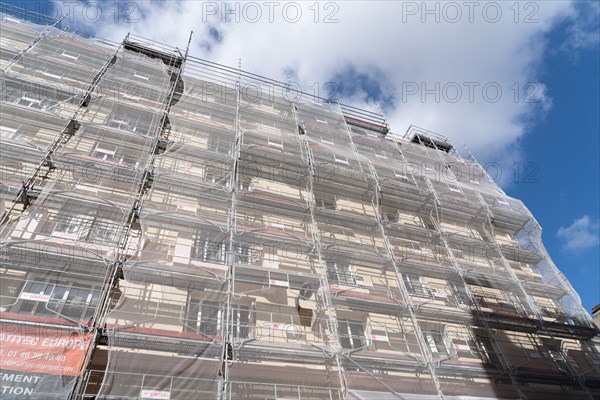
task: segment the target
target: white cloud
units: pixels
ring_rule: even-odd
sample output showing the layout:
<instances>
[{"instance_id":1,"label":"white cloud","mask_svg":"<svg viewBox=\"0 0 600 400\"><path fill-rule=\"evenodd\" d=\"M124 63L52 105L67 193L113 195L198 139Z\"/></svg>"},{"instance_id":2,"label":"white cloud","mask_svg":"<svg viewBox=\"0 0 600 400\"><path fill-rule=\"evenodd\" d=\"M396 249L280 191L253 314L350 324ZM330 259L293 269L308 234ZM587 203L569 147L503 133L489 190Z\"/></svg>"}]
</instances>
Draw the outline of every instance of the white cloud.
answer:
<instances>
[{"instance_id":1,"label":"white cloud","mask_svg":"<svg viewBox=\"0 0 600 400\"><path fill-rule=\"evenodd\" d=\"M567 32L567 37L565 41L561 46L561 50L566 51L570 56L577 55L577 50L585 48L593 47L597 48L600 43L600 3L596 1L579 2L580 6L577 23L569 25Z\"/></svg>"},{"instance_id":2,"label":"white cloud","mask_svg":"<svg viewBox=\"0 0 600 400\"><path fill-rule=\"evenodd\" d=\"M86 26L80 17L77 23L85 29L93 29L98 36L120 41L127 31L162 42L184 47L190 31L195 30L190 54L235 67L241 57L244 69L272 78L286 80L286 71L293 71L294 78L306 92L313 93L317 86L323 89L326 82L350 69L378 80L381 96L394 101L384 103L386 117L394 132L403 133L411 123L448 136L458 146L468 144L481 160L502 160L513 157L511 151L537 118L551 109L552 95L538 73L544 54L548 49L547 34L561 22L570 24L575 47L580 48L590 41L582 38L589 24L578 26L579 10L573 1L515 3L511 2L326 2L315 7L313 2L282 2L270 9L267 2L235 3L229 5L227 14L222 2L203 3L195 1L169 2L141 1L136 3L138 23L125 24L122 17L115 23L113 13L104 12L108 17ZM366 101L364 88L357 88L346 101L372 108L373 102ZM301 18L293 23L296 5L301 5ZM324 23L327 17L339 22ZM220 33L217 41L214 36L215 28ZM501 5L499 10L489 4Z\"/></svg>"},{"instance_id":3,"label":"white cloud","mask_svg":"<svg viewBox=\"0 0 600 400\"><path fill-rule=\"evenodd\" d=\"M585 250L596 246L600 243L599 230L600 226L598 222L599 221L593 222L588 215L585 215L580 218L575 219L571 225L567 227L560 227L557 232L556 237L560 239L564 242L564 248L572 252Z\"/></svg>"}]
</instances>

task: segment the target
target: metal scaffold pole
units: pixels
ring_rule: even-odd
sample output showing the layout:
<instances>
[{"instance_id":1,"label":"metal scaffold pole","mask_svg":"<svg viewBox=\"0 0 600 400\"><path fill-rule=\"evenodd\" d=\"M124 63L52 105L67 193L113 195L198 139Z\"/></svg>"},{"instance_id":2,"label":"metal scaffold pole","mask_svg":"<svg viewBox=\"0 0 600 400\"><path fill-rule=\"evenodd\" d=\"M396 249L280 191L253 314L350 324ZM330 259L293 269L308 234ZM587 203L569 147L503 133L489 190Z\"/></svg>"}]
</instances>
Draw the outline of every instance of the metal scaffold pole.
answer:
<instances>
[{"instance_id":1,"label":"metal scaffold pole","mask_svg":"<svg viewBox=\"0 0 600 400\"><path fill-rule=\"evenodd\" d=\"M94 329L94 339L93 343L97 344L101 337L105 341L107 334L105 320L110 311L112 297L118 281L123 278L123 267L128 260L128 250L136 247L136 243L130 243L132 226L140 216L145 196L152 183L152 178L154 171L154 164L159 151L159 146L162 141L169 113L178 84L181 78L189 50L193 33L191 31L185 52L181 60L181 64L174 74L171 84L160 114L160 118L153 136L153 143L150 149L150 161L146 164L142 178L138 184L137 195L119 237L119 246L118 251L115 255L115 260L107 270L102 293L91 324ZM100 82L102 77L109 67L117 62L118 54L128 41L130 34L127 35L112 57L102 69L102 74L98 74L94 79L81 105L87 105L94 89ZM85 388L85 379L79 378L71 394L70 399L75 400L82 395ZM83 365L87 367L91 361L95 348L91 346L85 357Z\"/></svg>"},{"instance_id":2,"label":"metal scaffold pole","mask_svg":"<svg viewBox=\"0 0 600 400\"><path fill-rule=\"evenodd\" d=\"M227 282L225 310L224 338L222 360L222 373L221 382L222 386L218 394L218 399L226 399L230 398L229 366L235 358L235 352L239 349L235 349L233 345L233 335L234 325L233 320L232 299L235 286L235 268L237 253L235 240L236 224L236 207L237 195L239 188L240 160L241 148L243 140L242 132L240 128L241 86L241 59L239 61L237 78L235 82L236 96L235 105L234 135L233 168L230 176L229 187L231 194L231 201L228 213L227 221L229 236L226 263L228 269L227 276Z\"/></svg>"},{"instance_id":3,"label":"metal scaffold pole","mask_svg":"<svg viewBox=\"0 0 600 400\"><path fill-rule=\"evenodd\" d=\"M90 399L326 399L330 400L495 398L532 400L593 399L600 388L599 330L584 309L576 292L553 262L543 244L541 227L523 203L503 192L469 150L463 160L447 137L412 125L403 136L390 132L383 112L365 110L295 90L290 75L285 83L242 70L242 64L230 67L191 56L193 31L181 49L128 33L119 43L61 30L57 20L0 4L3 96L1 102L0 195L0 337L4 351L2 390L22 390L36 398Z\"/></svg>"},{"instance_id":4,"label":"metal scaffold pole","mask_svg":"<svg viewBox=\"0 0 600 400\"><path fill-rule=\"evenodd\" d=\"M297 132L301 150L308 165L310 173L308 179L308 192L309 198L311 231L313 239L313 245L316 252L318 265L322 266L325 262L322 252L322 248L319 229L315 214L314 180L317 173L315 160L307 141L307 133L301 126L301 122L298 116L298 110L295 100L290 104L293 117L297 127ZM330 287L326 273L322 278L318 295L322 296L324 306L328 317L331 332L338 332L337 321L333 314L335 309L332 303ZM330 355L323 351L327 357L335 357L342 393L345 399L348 391L347 382L341 360L341 355L342 349L336 335L329 338L335 349L335 353ZM299 129L303 129L302 133Z\"/></svg>"},{"instance_id":5,"label":"metal scaffold pole","mask_svg":"<svg viewBox=\"0 0 600 400\"><path fill-rule=\"evenodd\" d=\"M463 269L458 262L453 250L449 243L441 226L443 207L440 197L431 180L428 176L424 176L427 185L434 198L434 203L433 208L435 212L435 218L432 213L432 220L438 237L442 242L443 246L449 257L451 263L454 270L460 278L460 282L464 286L466 294L474 306L476 314L478 319L483 322L485 329L499 358L503 371L507 374L511 381L514 388L522 399L527 399L527 397L522 391L518 381L508 360L501 346L495 338L496 336L490 327L482 311L478 300L473 294L465 278ZM442 158L442 153L437 147L434 151L441 165L447 165Z\"/></svg>"},{"instance_id":6,"label":"metal scaffold pole","mask_svg":"<svg viewBox=\"0 0 600 400\"><path fill-rule=\"evenodd\" d=\"M438 218L432 218L437 234L449 256L450 260L455 271L460 276L462 285L464 285L466 295L471 299L478 317L484 324L486 331L491 339L501 363L502 369L509 377L515 389L519 394L522 399L527 399L519 387L519 384L503 351L494 338L495 337L494 333L489 326L482 312L478 301L473 294L466 281L461 267L458 263L452 249L449 245L444 233L441 229ZM426 181L434 194L435 190L428 177L425 177ZM436 203L435 208L439 207ZM434 197L437 198L437 193Z\"/></svg>"},{"instance_id":7,"label":"metal scaffold pole","mask_svg":"<svg viewBox=\"0 0 600 400\"><path fill-rule=\"evenodd\" d=\"M374 193L371 201L376 213L377 224L385 245L387 255L393 265L397 283L407 307L411 321L415 330L417 340L428 370L433 381L440 400L446 399L437 376L431 351L424 337L417 317L415 312L415 308L398 268L396 260L390 243L382 223L382 219L380 205L381 184L374 167L370 161L366 160L368 164L371 177L375 183ZM345 130L352 145L353 152L358 159L361 158L354 143L350 129L344 120ZM341 114L343 120L343 115Z\"/></svg>"},{"instance_id":8,"label":"metal scaffold pole","mask_svg":"<svg viewBox=\"0 0 600 400\"><path fill-rule=\"evenodd\" d=\"M481 227L488 243L490 243L501 262L505 273L508 274L511 281L515 286L521 298L525 300L527 312L533 314L539 325L539 331L528 334L533 342L537 343L538 341L535 335L541 331L554 341L556 336L547 328L546 322L542 316L539 308L517 275L504 255L501 247L497 241L494 226L494 215L488 204L484 199L480 192L476 191L476 196L479 203L479 208L484 211L485 216ZM593 397L586 386L582 376L566 361L564 365L568 375L574 380L583 392L591 399ZM483 173L486 179L490 180L492 179L468 148L465 146L470 158ZM441 163L445 163L440 154L438 154ZM531 220L536 223L535 219L530 215Z\"/></svg>"},{"instance_id":9,"label":"metal scaffold pole","mask_svg":"<svg viewBox=\"0 0 600 400\"><path fill-rule=\"evenodd\" d=\"M542 317L538 306L528 293L520 279L517 276L504 255L500 246L496 241L492 222L494 217L485 200L477 193L482 206L485 208L487 217L486 223L489 227L489 231L484 224L483 230L489 241L493 246L511 280L516 286L526 302L527 306L529 312L533 313L539 324L540 330L554 340L556 336L546 327L546 322ZM590 400L592 399L592 395L586 387L582 376L573 369L569 362L565 363L568 375L577 382L582 391L586 393ZM535 335L536 333L531 334L531 336Z\"/></svg>"},{"instance_id":10,"label":"metal scaffold pole","mask_svg":"<svg viewBox=\"0 0 600 400\"><path fill-rule=\"evenodd\" d=\"M52 143L48 146L42 159L23 182L22 186L9 210L3 214L3 218L0 221L0 226L8 222L10 216L18 203L23 204L23 211L30 205L32 196L34 199L39 194L35 189L35 183L44 167L53 170L52 156L61 148L65 146L80 127L80 121L77 120L80 112L88 106L89 98L106 72L116 61L117 55L127 39L128 35L114 51L113 56L109 58L88 85L85 92L76 109L68 119L64 127L61 132Z\"/></svg>"}]
</instances>

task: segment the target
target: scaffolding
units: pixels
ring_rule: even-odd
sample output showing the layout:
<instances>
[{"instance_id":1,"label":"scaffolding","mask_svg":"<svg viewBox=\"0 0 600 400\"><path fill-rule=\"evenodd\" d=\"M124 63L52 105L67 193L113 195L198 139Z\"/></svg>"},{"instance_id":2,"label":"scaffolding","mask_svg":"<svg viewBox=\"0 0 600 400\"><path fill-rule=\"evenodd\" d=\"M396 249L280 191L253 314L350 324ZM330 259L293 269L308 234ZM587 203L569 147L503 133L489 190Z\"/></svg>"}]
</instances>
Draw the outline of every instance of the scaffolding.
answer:
<instances>
[{"instance_id":1,"label":"scaffolding","mask_svg":"<svg viewBox=\"0 0 600 400\"><path fill-rule=\"evenodd\" d=\"M188 51L129 35L120 43L81 37L58 28L60 21L36 21L6 9L0 21L2 55L0 229L2 240L0 304L2 399L64 399L456 399L460 398L545 399L592 399L600 396L600 356L594 342L599 334L575 292L544 250L539 224L523 204L498 188L474 157L463 158L445 137L412 125L401 140L391 133L382 115L294 91L291 85L187 55Z\"/></svg>"}]
</instances>

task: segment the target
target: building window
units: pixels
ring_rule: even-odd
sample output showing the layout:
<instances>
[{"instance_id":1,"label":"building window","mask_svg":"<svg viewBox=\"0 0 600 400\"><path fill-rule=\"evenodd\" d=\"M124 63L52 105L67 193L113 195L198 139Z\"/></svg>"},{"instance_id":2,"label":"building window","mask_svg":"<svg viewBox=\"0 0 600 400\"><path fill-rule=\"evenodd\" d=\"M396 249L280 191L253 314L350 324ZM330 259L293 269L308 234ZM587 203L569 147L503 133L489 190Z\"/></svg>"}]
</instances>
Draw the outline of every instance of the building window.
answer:
<instances>
[{"instance_id":1,"label":"building window","mask_svg":"<svg viewBox=\"0 0 600 400\"><path fill-rule=\"evenodd\" d=\"M509 207L509 203L505 200L501 198L496 198L497 204L498 205L508 208Z\"/></svg>"},{"instance_id":2,"label":"building window","mask_svg":"<svg viewBox=\"0 0 600 400\"><path fill-rule=\"evenodd\" d=\"M428 344L432 354L440 356L444 355L448 355L448 350L444 341L441 333L432 331L424 331L423 333Z\"/></svg>"},{"instance_id":3,"label":"building window","mask_svg":"<svg viewBox=\"0 0 600 400\"><path fill-rule=\"evenodd\" d=\"M102 160L117 161L116 154L118 150L117 146L104 143L98 143L94 150L91 154L92 157Z\"/></svg>"},{"instance_id":4,"label":"building window","mask_svg":"<svg viewBox=\"0 0 600 400\"><path fill-rule=\"evenodd\" d=\"M209 336L221 336L221 327L225 320L225 311L221 303L191 297L188 302L188 312L184 329L187 332L192 332ZM227 330L234 338L241 339L245 339L250 337L251 327L251 308L247 305L232 304L231 308L233 325Z\"/></svg>"},{"instance_id":5,"label":"building window","mask_svg":"<svg viewBox=\"0 0 600 400\"><path fill-rule=\"evenodd\" d=\"M546 358L551 360L555 362L558 368L562 371L568 371L569 369L567 356L565 354L561 349L561 343L559 340L553 339L542 338L543 345L539 349L540 353L544 354Z\"/></svg>"},{"instance_id":6,"label":"building window","mask_svg":"<svg viewBox=\"0 0 600 400\"><path fill-rule=\"evenodd\" d=\"M362 242L360 238L356 236L352 233L348 233L350 234L347 234L347 240L354 243L361 244L362 244Z\"/></svg>"},{"instance_id":7,"label":"building window","mask_svg":"<svg viewBox=\"0 0 600 400\"><path fill-rule=\"evenodd\" d=\"M339 156L335 154L334 153L334 158L336 163L347 165L349 165L348 159L347 158L343 156Z\"/></svg>"},{"instance_id":8,"label":"building window","mask_svg":"<svg viewBox=\"0 0 600 400\"><path fill-rule=\"evenodd\" d=\"M72 53L65 51L63 51L61 55L64 57L74 60L79 60L77 59L81 56L78 54Z\"/></svg>"},{"instance_id":9,"label":"building window","mask_svg":"<svg viewBox=\"0 0 600 400\"><path fill-rule=\"evenodd\" d=\"M48 70L47 69L42 71L42 74L45 76L59 80L61 80L64 75L60 75L52 72L48 72L50 71Z\"/></svg>"},{"instance_id":10,"label":"building window","mask_svg":"<svg viewBox=\"0 0 600 400\"><path fill-rule=\"evenodd\" d=\"M409 294L418 297L422 297L429 298L433 297L431 292L429 288L421 282L421 280L419 276L411 274L403 274L403 279L406 287Z\"/></svg>"},{"instance_id":11,"label":"building window","mask_svg":"<svg viewBox=\"0 0 600 400\"><path fill-rule=\"evenodd\" d=\"M196 236L195 242L192 251L192 256L194 259L212 263L223 264L225 263L226 246L226 242L221 240L211 238L210 234L201 233Z\"/></svg>"},{"instance_id":12,"label":"building window","mask_svg":"<svg viewBox=\"0 0 600 400\"><path fill-rule=\"evenodd\" d=\"M187 332L193 332L210 336L216 336L220 334L222 313L221 304L216 302L205 301L195 298L190 298L188 304L188 311L187 318L185 322L185 328Z\"/></svg>"},{"instance_id":13,"label":"building window","mask_svg":"<svg viewBox=\"0 0 600 400\"><path fill-rule=\"evenodd\" d=\"M135 133L139 130L143 135L144 127L144 122L142 122L142 115L133 116L135 115L123 115L115 114L110 116L107 122L106 121L106 126L126 131ZM135 98L139 100L139 97L129 96L129 98ZM125 98L129 95L124 95Z\"/></svg>"},{"instance_id":14,"label":"building window","mask_svg":"<svg viewBox=\"0 0 600 400\"><path fill-rule=\"evenodd\" d=\"M93 221L93 217L88 215L72 215L58 221L52 234L52 236L57 237L74 240L82 240L86 239L91 229Z\"/></svg>"},{"instance_id":15,"label":"building window","mask_svg":"<svg viewBox=\"0 0 600 400\"><path fill-rule=\"evenodd\" d=\"M100 296L100 291L95 289L90 285L78 284L77 286L59 285L43 282L31 282L27 281L22 288L16 312L20 314L26 314L40 316L62 316L74 320L87 320L93 315Z\"/></svg>"},{"instance_id":16,"label":"building window","mask_svg":"<svg viewBox=\"0 0 600 400\"><path fill-rule=\"evenodd\" d=\"M315 206L318 208L334 210L336 209L336 200L334 196L326 196L322 197L315 197Z\"/></svg>"},{"instance_id":17,"label":"building window","mask_svg":"<svg viewBox=\"0 0 600 400\"><path fill-rule=\"evenodd\" d=\"M342 348L347 349L359 349L365 346L366 342L365 331L362 321L357 321L346 319L338 319L338 335L340 344Z\"/></svg>"},{"instance_id":18,"label":"building window","mask_svg":"<svg viewBox=\"0 0 600 400\"><path fill-rule=\"evenodd\" d=\"M59 103L54 100L45 98L41 99L26 96L22 96L14 100L15 104L38 110L50 110Z\"/></svg>"},{"instance_id":19,"label":"building window","mask_svg":"<svg viewBox=\"0 0 600 400\"><path fill-rule=\"evenodd\" d=\"M236 262L244 264L252 264L256 256L256 250L251 247L251 245L243 243L235 243L235 250L237 259Z\"/></svg>"},{"instance_id":20,"label":"building window","mask_svg":"<svg viewBox=\"0 0 600 400\"><path fill-rule=\"evenodd\" d=\"M332 139L327 139L321 136L321 141L322 143L330 145L334 145L334 143Z\"/></svg>"},{"instance_id":21,"label":"building window","mask_svg":"<svg viewBox=\"0 0 600 400\"><path fill-rule=\"evenodd\" d=\"M276 217L266 217L266 226L278 229L285 231L285 225L282 220Z\"/></svg>"},{"instance_id":22,"label":"building window","mask_svg":"<svg viewBox=\"0 0 600 400\"><path fill-rule=\"evenodd\" d=\"M300 323L300 326L307 327L309 328L313 326L313 319L315 315L314 311L310 308L308 308L302 307L299 303L297 306L298 315Z\"/></svg>"},{"instance_id":23,"label":"building window","mask_svg":"<svg viewBox=\"0 0 600 400\"><path fill-rule=\"evenodd\" d=\"M223 168L215 168L209 167L205 169L203 178L206 183L218 184L222 186L229 187L230 183L229 178L227 175L228 171ZM245 190L241 185L240 187L241 190Z\"/></svg>"},{"instance_id":24,"label":"building window","mask_svg":"<svg viewBox=\"0 0 600 400\"><path fill-rule=\"evenodd\" d=\"M20 295L21 303L17 308L17 313L41 316L50 316L56 314L47 308L48 302L52 294L55 285L51 284L35 282L26 282L24 287L23 287Z\"/></svg>"},{"instance_id":25,"label":"building window","mask_svg":"<svg viewBox=\"0 0 600 400\"><path fill-rule=\"evenodd\" d=\"M408 180L408 176L405 173L394 170L394 173L396 177L401 179Z\"/></svg>"},{"instance_id":26,"label":"building window","mask_svg":"<svg viewBox=\"0 0 600 400\"><path fill-rule=\"evenodd\" d=\"M383 218L384 222L391 223L395 223L399 222L399 211L384 211L383 214Z\"/></svg>"},{"instance_id":27,"label":"building window","mask_svg":"<svg viewBox=\"0 0 600 400\"><path fill-rule=\"evenodd\" d=\"M451 283L452 292L455 299L458 304L463 305L471 306L473 303L471 298L467 292L466 288L461 284Z\"/></svg>"},{"instance_id":28,"label":"building window","mask_svg":"<svg viewBox=\"0 0 600 400\"><path fill-rule=\"evenodd\" d=\"M326 260L327 270L327 274L328 280L330 284L346 286L356 286L356 274L352 267L346 261L332 260Z\"/></svg>"},{"instance_id":29,"label":"building window","mask_svg":"<svg viewBox=\"0 0 600 400\"><path fill-rule=\"evenodd\" d=\"M139 102L139 101L141 98L141 96L136 96L136 95L131 93L123 92L122 95L123 98L127 99L132 100L135 102Z\"/></svg>"},{"instance_id":30,"label":"building window","mask_svg":"<svg viewBox=\"0 0 600 400\"><path fill-rule=\"evenodd\" d=\"M232 312L232 318L233 322L232 331L232 336L237 339L245 339L250 338L251 324L251 310L250 306L244 305L233 304L231 308Z\"/></svg>"},{"instance_id":31,"label":"building window","mask_svg":"<svg viewBox=\"0 0 600 400\"><path fill-rule=\"evenodd\" d=\"M115 244L117 239L118 229L115 225L113 221L100 218L96 217L92 225L91 230L87 238L87 241L98 244L102 244L109 245Z\"/></svg>"},{"instance_id":32,"label":"building window","mask_svg":"<svg viewBox=\"0 0 600 400\"><path fill-rule=\"evenodd\" d=\"M283 149L283 142L279 140L275 140L270 138L268 138L268 145L269 147L273 147L281 149Z\"/></svg>"},{"instance_id":33,"label":"building window","mask_svg":"<svg viewBox=\"0 0 600 400\"><path fill-rule=\"evenodd\" d=\"M139 72L134 72L134 77L140 79L140 80L149 81L150 76Z\"/></svg>"},{"instance_id":34,"label":"building window","mask_svg":"<svg viewBox=\"0 0 600 400\"><path fill-rule=\"evenodd\" d=\"M252 188L251 181L243 181L243 180L238 182L238 190L242 192L245 192L252 191Z\"/></svg>"},{"instance_id":35,"label":"building window","mask_svg":"<svg viewBox=\"0 0 600 400\"><path fill-rule=\"evenodd\" d=\"M387 159L387 156L385 152L380 150L375 150L375 152L374 153L377 158L386 159Z\"/></svg>"},{"instance_id":36,"label":"building window","mask_svg":"<svg viewBox=\"0 0 600 400\"><path fill-rule=\"evenodd\" d=\"M92 289L90 285L81 285L77 288L73 287L69 288L65 287L57 287L58 291L57 295L60 295L60 291L64 291L62 299L64 305L62 308L61 314L74 319L82 318L85 316L90 316L98 302L99 298L100 292Z\"/></svg>"},{"instance_id":37,"label":"building window","mask_svg":"<svg viewBox=\"0 0 600 400\"><path fill-rule=\"evenodd\" d=\"M72 215L58 221L51 236L67 239L83 241L100 244L110 245L114 244L118 233L116 228L111 220L100 218L93 215Z\"/></svg>"},{"instance_id":38,"label":"building window","mask_svg":"<svg viewBox=\"0 0 600 400\"><path fill-rule=\"evenodd\" d=\"M472 355L471 348L468 341L466 340L458 340L454 339L452 343L452 346L454 350L457 354L461 353L460 354L461 357L465 356Z\"/></svg>"},{"instance_id":39,"label":"building window","mask_svg":"<svg viewBox=\"0 0 600 400\"><path fill-rule=\"evenodd\" d=\"M232 146L230 140L225 140L216 136L210 136L208 142L208 148L209 150L220 154L231 155L231 148Z\"/></svg>"},{"instance_id":40,"label":"building window","mask_svg":"<svg viewBox=\"0 0 600 400\"><path fill-rule=\"evenodd\" d=\"M500 360L495 350L491 339L485 336L477 335L476 340L482 360L486 363L492 364L497 366L501 366Z\"/></svg>"},{"instance_id":41,"label":"building window","mask_svg":"<svg viewBox=\"0 0 600 400\"><path fill-rule=\"evenodd\" d=\"M22 97L16 101L16 104L35 109L39 110L43 109L42 104L41 106L41 101L36 99L24 96Z\"/></svg>"},{"instance_id":42,"label":"building window","mask_svg":"<svg viewBox=\"0 0 600 400\"><path fill-rule=\"evenodd\" d=\"M18 129L16 128L12 128L4 126L0 126L0 137L4 140L8 140L16 138L18 135Z\"/></svg>"},{"instance_id":43,"label":"building window","mask_svg":"<svg viewBox=\"0 0 600 400\"><path fill-rule=\"evenodd\" d=\"M451 185L449 184L448 186L450 191L455 193L462 194L462 192L458 186Z\"/></svg>"}]
</instances>

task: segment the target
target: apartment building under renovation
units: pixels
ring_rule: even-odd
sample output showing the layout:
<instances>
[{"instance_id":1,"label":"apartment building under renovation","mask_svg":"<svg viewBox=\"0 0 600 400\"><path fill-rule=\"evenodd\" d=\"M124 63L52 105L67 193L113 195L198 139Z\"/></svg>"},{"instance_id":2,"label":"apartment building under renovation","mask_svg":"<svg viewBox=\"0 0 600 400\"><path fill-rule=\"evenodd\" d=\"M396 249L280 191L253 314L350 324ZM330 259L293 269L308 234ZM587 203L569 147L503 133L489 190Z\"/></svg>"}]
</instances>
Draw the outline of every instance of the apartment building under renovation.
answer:
<instances>
[{"instance_id":1,"label":"apartment building under renovation","mask_svg":"<svg viewBox=\"0 0 600 400\"><path fill-rule=\"evenodd\" d=\"M472 156L463 158L446 138L412 126L403 138L394 138L380 115L288 90L286 84L192 57L186 51L129 35L120 43L81 37L38 15L18 15L12 10L1 15L1 175L0 398L5 399L304 399L600 399L600 356L593 344L599 334L572 287L551 261L541 242L541 229L525 205L501 191Z\"/></svg>"}]
</instances>

